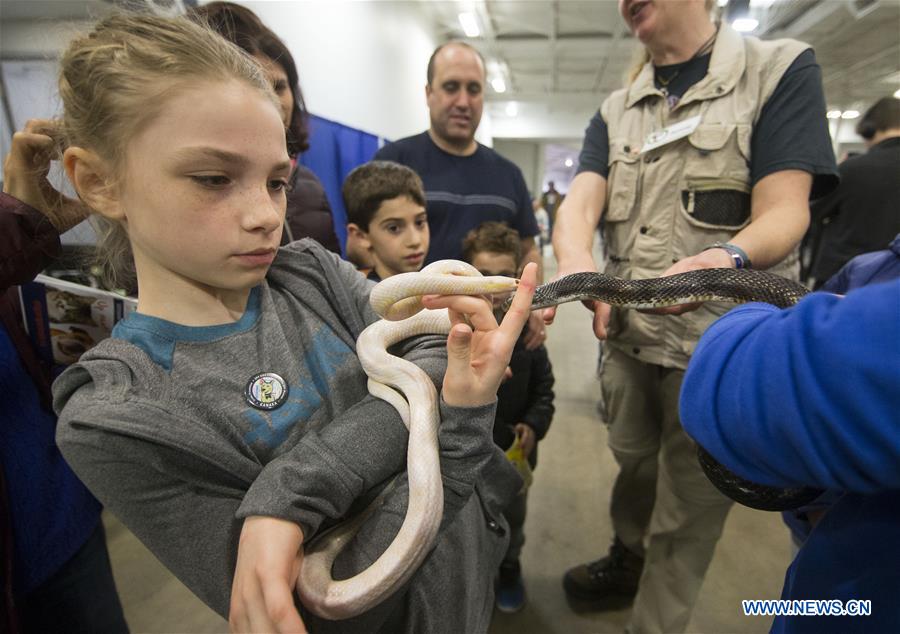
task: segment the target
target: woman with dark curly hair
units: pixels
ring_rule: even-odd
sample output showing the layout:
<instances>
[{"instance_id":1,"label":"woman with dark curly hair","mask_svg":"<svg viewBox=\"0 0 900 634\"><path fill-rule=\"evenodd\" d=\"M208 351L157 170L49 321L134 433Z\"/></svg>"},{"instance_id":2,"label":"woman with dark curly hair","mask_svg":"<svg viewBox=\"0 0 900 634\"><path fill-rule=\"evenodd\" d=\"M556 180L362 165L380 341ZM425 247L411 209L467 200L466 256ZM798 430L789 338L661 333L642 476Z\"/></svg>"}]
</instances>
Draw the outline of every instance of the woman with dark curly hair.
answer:
<instances>
[{"instance_id":1,"label":"woman with dark curly hair","mask_svg":"<svg viewBox=\"0 0 900 634\"><path fill-rule=\"evenodd\" d=\"M286 46L277 35L264 25L255 13L245 7L229 2L212 2L192 10L189 15L207 22L214 30L249 54L260 64L271 83L280 103L282 117L286 130L288 152L295 166L289 181L287 212L282 240L283 244L306 237L311 237L333 252L340 253L340 246L334 230L332 211L323 187L314 173L297 161L298 155L309 148L307 123L308 115L299 83L299 77L294 60Z\"/></svg>"}]
</instances>

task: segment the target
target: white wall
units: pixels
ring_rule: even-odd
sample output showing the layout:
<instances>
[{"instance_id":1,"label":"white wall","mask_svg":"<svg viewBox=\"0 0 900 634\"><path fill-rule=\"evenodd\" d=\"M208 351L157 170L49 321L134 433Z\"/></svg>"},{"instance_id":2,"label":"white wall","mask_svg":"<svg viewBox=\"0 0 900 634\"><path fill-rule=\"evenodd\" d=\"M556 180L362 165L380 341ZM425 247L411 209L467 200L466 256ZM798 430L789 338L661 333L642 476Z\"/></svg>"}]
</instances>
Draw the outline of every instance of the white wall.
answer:
<instances>
[{"instance_id":1,"label":"white wall","mask_svg":"<svg viewBox=\"0 0 900 634\"><path fill-rule=\"evenodd\" d=\"M90 22L61 22L48 19L34 20L0 20L0 55L5 59L37 58L48 59L55 58L75 35L85 32L90 26Z\"/></svg>"},{"instance_id":2,"label":"white wall","mask_svg":"<svg viewBox=\"0 0 900 634\"><path fill-rule=\"evenodd\" d=\"M339 0L309 0L302 2L278 2L250 1L239 2L252 10L283 39L295 58L300 76L300 81L309 110L315 114L390 139L400 138L426 129L429 123L424 94L427 60L437 43L418 2L366 2Z\"/></svg>"},{"instance_id":3,"label":"white wall","mask_svg":"<svg viewBox=\"0 0 900 634\"><path fill-rule=\"evenodd\" d=\"M308 0L292 2L255 0L239 2L252 10L283 39L295 58L307 106L312 113L379 136L395 139L425 130L430 125L424 92L427 61L438 42L421 3L401 0L364 1L336 0ZM91 24L42 20L0 21L0 55L4 58L51 58L56 56L72 36L87 29ZM481 142L491 145L491 116L486 112L477 136Z\"/></svg>"},{"instance_id":4,"label":"white wall","mask_svg":"<svg viewBox=\"0 0 900 634\"><path fill-rule=\"evenodd\" d=\"M532 141L495 138L493 147L497 152L517 165L523 173L526 185L532 197L538 197L541 191L544 164L543 157L543 148L541 143Z\"/></svg>"},{"instance_id":5,"label":"white wall","mask_svg":"<svg viewBox=\"0 0 900 634\"><path fill-rule=\"evenodd\" d=\"M513 118L504 113L508 102L497 99L489 106L492 117L492 130L494 138L545 139L571 140L580 142L590 119L599 108L599 103L574 104L567 107L559 107L554 105L531 102L517 102L518 113Z\"/></svg>"},{"instance_id":6,"label":"white wall","mask_svg":"<svg viewBox=\"0 0 900 634\"><path fill-rule=\"evenodd\" d=\"M836 159L840 162L841 160L848 151L865 152L866 148L865 141L855 131L859 119L846 120L840 119L830 119L828 124Z\"/></svg>"}]
</instances>

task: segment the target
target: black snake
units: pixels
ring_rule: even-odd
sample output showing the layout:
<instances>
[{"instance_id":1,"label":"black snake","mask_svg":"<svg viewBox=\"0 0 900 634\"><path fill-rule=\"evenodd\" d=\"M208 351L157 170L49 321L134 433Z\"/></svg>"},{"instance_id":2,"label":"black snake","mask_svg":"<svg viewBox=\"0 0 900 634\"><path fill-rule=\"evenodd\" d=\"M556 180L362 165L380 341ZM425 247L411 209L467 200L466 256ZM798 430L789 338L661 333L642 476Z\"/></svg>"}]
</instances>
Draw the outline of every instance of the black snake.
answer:
<instances>
[{"instance_id":1,"label":"black snake","mask_svg":"<svg viewBox=\"0 0 900 634\"><path fill-rule=\"evenodd\" d=\"M762 302L785 308L794 305L810 291L798 283L777 275L763 271L739 269L702 269L659 278L627 280L598 273L578 273L566 276L537 288L532 303L533 310L579 300L598 300L621 308L646 309L705 301L721 301L737 303ZM741 478L724 467L699 445L698 456L700 464L710 481L725 495L746 506L761 510L778 511L796 508L812 501L821 494L821 490L807 487L781 488L762 485Z\"/></svg>"}]
</instances>

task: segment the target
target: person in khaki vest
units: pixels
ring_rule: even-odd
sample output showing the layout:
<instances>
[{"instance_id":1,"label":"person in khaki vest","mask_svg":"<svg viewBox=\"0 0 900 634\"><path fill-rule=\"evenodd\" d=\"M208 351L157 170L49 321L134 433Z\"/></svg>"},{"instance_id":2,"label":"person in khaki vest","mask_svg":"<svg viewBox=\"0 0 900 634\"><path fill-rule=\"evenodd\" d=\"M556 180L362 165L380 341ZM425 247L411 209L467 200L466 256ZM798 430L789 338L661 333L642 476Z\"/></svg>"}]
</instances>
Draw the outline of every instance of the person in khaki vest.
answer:
<instances>
[{"instance_id":1,"label":"person in khaki vest","mask_svg":"<svg viewBox=\"0 0 900 634\"><path fill-rule=\"evenodd\" d=\"M702 268L753 266L797 278L797 246L809 222L809 195L823 195L836 184L836 168L827 129L820 71L811 48L794 40L760 41L711 20L715 0L619 0L620 14L646 50L645 58L625 88L611 94L587 127L578 172L557 215L553 241L559 276L598 268L591 255L594 231L604 215L609 274L625 278L651 278ZM601 387L608 412L609 445L621 469L612 490L611 513L615 539L607 557L569 569L562 582L568 595L604 609L634 600L630 632L684 632L731 503L706 480L697 462L695 447L682 429L678 415L679 388L690 356L703 330L729 307L712 303L668 308L652 314L615 309L595 301L593 329L598 339L607 339ZM556 311L548 310L544 319L551 323Z\"/></svg>"}]
</instances>

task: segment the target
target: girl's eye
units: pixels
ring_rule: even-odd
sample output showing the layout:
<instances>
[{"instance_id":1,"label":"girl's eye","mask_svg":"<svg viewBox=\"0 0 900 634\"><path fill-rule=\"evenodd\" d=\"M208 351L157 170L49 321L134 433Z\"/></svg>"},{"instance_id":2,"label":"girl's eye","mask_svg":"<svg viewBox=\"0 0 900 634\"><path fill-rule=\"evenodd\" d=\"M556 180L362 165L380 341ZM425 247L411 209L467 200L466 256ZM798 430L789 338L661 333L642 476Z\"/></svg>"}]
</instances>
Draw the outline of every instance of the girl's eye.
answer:
<instances>
[{"instance_id":1,"label":"girl's eye","mask_svg":"<svg viewBox=\"0 0 900 634\"><path fill-rule=\"evenodd\" d=\"M202 186L210 188L221 188L229 185L231 181L227 176L221 175L192 175L190 178Z\"/></svg>"},{"instance_id":2,"label":"girl's eye","mask_svg":"<svg viewBox=\"0 0 900 634\"><path fill-rule=\"evenodd\" d=\"M416 221L416 226L420 229L424 228L427 224L427 220L423 219L421 219Z\"/></svg>"},{"instance_id":3,"label":"girl's eye","mask_svg":"<svg viewBox=\"0 0 900 634\"><path fill-rule=\"evenodd\" d=\"M284 179L274 179L269 181L269 188L274 191L291 191L288 182Z\"/></svg>"},{"instance_id":4,"label":"girl's eye","mask_svg":"<svg viewBox=\"0 0 900 634\"><path fill-rule=\"evenodd\" d=\"M400 226L398 225L389 225L385 227L387 231L392 234L396 234L400 232Z\"/></svg>"}]
</instances>

